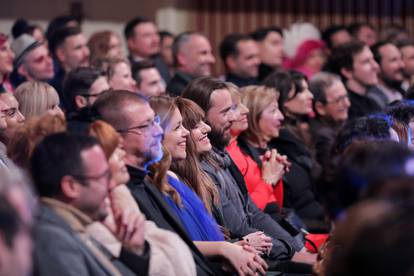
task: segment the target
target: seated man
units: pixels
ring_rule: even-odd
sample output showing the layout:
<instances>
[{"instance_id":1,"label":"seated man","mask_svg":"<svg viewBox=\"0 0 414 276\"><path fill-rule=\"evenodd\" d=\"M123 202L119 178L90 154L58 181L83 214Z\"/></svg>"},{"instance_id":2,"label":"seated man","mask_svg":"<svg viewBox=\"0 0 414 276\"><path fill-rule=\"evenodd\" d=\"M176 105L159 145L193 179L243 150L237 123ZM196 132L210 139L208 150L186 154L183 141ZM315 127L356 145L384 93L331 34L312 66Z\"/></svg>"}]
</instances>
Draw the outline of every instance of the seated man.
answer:
<instances>
[{"instance_id":1,"label":"seated man","mask_svg":"<svg viewBox=\"0 0 414 276\"><path fill-rule=\"evenodd\" d=\"M111 177L109 166L104 153L96 140L90 137L64 133L60 133L46 137L35 149L31 159L32 176L40 198L40 209L37 216L34 231L34 270L37 275L147 275L149 264L149 247L142 236L142 225L137 219L131 227L131 233L114 233L123 244L119 258L115 258L104 247L85 232L86 227L94 221L101 221L107 216L106 199L108 195L108 187Z\"/></svg>"},{"instance_id":2,"label":"seated man","mask_svg":"<svg viewBox=\"0 0 414 276\"><path fill-rule=\"evenodd\" d=\"M348 97L346 88L340 79L336 75L328 73L322 72L315 75L311 80L308 87L314 96L314 109L316 116L310 123L311 131L315 145L316 155L317 160L322 166L326 161L329 156L330 148L334 141L337 132L342 125L348 118L348 111L350 107L350 101Z\"/></svg>"},{"instance_id":3,"label":"seated man","mask_svg":"<svg viewBox=\"0 0 414 276\"><path fill-rule=\"evenodd\" d=\"M23 34L13 41L11 46L16 56L14 63L14 71L11 77L14 86L16 87L25 81L50 81L54 76L54 71L53 62L48 49L44 42L39 42L33 37L27 34Z\"/></svg>"},{"instance_id":4,"label":"seated man","mask_svg":"<svg viewBox=\"0 0 414 276\"><path fill-rule=\"evenodd\" d=\"M259 50L257 44L250 36L236 33L232 33L224 38L219 47L221 58L225 67L226 73L225 80L233 83L240 87L259 84L258 77L259 64L260 66Z\"/></svg>"},{"instance_id":5,"label":"seated man","mask_svg":"<svg viewBox=\"0 0 414 276\"><path fill-rule=\"evenodd\" d=\"M176 70L175 74L167 85L167 92L172 96L179 96L190 81L198 77L205 76L210 76L212 68L215 62L215 57L213 56L211 44L207 38L200 33L192 32L185 32L178 35L175 39L172 47L174 63Z\"/></svg>"},{"instance_id":6,"label":"seated man","mask_svg":"<svg viewBox=\"0 0 414 276\"><path fill-rule=\"evenodd\" d=\"M23 175L19 169L12 165L5 169L0 168L0 260L0 276L12 276L31 275L32 265L32 255L31 257L32 246L31 227L32 229L34 204L33 195L29 192L27 180Z\"/></svg>"},{"instance_id":7,"label":"seated man","mask_svg":"<svg viewBox=\"0 0 414 276\"><path fill-rule=\"evenodd\" d=\"M17 128L23 124L25 120L25 118L19 110L19 104L13 94L9 92L0 93L0 100L3 104L1 112L1 116L4 116L6 123L6 129L0 129L0 142L6 146L12 137L15 132Z\"/></svg>"},{"instance_id":8,"label":"seated man","mask_svg":"<svg viewBox=\"0 0 414 276\"><path fill-rule=\"evenodd\" d=\"M162 156L162 148L161 143L163 135L163 131L154 113L145 97L127 91L119 90L107 93L97 100L94 106L101 115L103 119L112 125L122 135L124 148L126 152L125 160L131 178L128 184L128 186L140 209L148 219L154 221L157 226L164 229L172 231L179 235L191 250L196 264L197 275L214 275L217 273L212 265L204 256L195 245L180 222L177 217L166 203L163 196L155 186L146 178L148 166L160 160Z\"/></svg>"},{"instance_id":9,"label":"seated man","mask_svg":"<svg viewBox=\"0 0 414 276\"><path fill-rule=\"evenodd\" d=\"M138 90L138 93L144 96L149 97L154 96L158 96L166 93L166 87L164 82L162 79L160 74L152 61L146 60L134 63L132 67L132 75L136 82Z\"/></svg>"},{"instance_id":10,"label":"seated man","mask_svg":"<svg viewBox=\"0 0 414 276\"><path fill-rule=\"evenodd\" d=\"M63 106L65 110L68 115L82 108L87 106L91 106L102 93L110 88L107 78L99 72L99 70L89 67L80 67L73 70L67 75L63 84L63 92L62 90L63 99L61 99Z\"/></svg>"}]
</instances>

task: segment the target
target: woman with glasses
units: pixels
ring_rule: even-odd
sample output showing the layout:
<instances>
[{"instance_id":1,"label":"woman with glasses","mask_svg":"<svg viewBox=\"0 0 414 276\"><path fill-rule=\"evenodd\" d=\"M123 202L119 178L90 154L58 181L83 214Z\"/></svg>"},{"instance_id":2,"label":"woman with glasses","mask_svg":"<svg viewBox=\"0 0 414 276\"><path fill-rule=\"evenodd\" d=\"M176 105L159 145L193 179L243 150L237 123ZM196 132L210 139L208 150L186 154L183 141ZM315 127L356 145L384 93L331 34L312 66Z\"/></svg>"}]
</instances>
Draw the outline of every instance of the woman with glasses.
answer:
<instances>
[{"instance_id":1,"label":"woman with glasses","mask_svg":"<svg viewBox=\"0 0 414 276\"><path fill-rule=\"evenodd\" d=\"M266 266L264 262L247 243L234 244L224 241L224 236L221 232L215 220L207 210L204 204L192 189L182 182L180 178L170 170L171 164L187 158L187 143L190 132L183 126L181 114L175 103L174 99L164 96L159 96L150 98L151 106L155 112L161 118L160 124L164 131L164 138L163 143L164 155L161 161L153 165L151 169L153 173L152 182L163 194L166 202L177 215L182 223L185 229L201 252L208 257L219 256L231 264L232 268L240 275L246 275L257 271L263 273Z\"/></svg>"}]
</instances>

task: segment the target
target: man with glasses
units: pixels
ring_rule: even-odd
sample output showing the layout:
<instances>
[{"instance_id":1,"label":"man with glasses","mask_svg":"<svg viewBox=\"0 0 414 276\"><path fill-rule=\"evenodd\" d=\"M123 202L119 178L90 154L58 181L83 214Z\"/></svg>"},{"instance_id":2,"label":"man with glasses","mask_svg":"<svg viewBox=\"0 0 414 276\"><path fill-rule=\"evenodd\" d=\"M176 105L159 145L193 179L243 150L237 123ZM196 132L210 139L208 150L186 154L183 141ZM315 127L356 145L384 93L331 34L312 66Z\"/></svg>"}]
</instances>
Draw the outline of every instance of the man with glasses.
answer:
<instances>
[{"instance_id":1,"label":"man with glasses","mask_svg":"<svg viewBox=\"0 0 414 276\"><path fill-rule=\"evenodd\" d=\"M104 120L109 123L121 134L124 148L126 152L125 161L131 178L128 184L130 190L140 209L145 215L147 219L152 221L159 227L176 233L187 245L191 251L196 265L197 275L216 275L209 262L196 247L178 219L170 208L165 202L163 196L155 186L145 177L148 173L147 167L151 164L160 160L163 154L161 143L163 136L163 131L159 123L159 119L151 108L146 98L138 94L127 91L119 90L115 90L106 93L95 102L94 106Z\"/></svg>"},{"instance_id":2,"label":"man with glasses","mask_svg":"<svg viewBox=\"0 0 414 276\"><path fill-rule=\"evenodd\" d=\"M311 130L315 143L317 160L322 164L326 161L329 155L329 151L331 146L334 141L337 131L340 127L348 118L348 112L351 105L346 88L338 76L330 73L322 72L315 75L311 80L308 87L314 96L314 108L316 116L311 122Z\"/></svg>"},{"instance_id":3,"label":"man with glasses","mask_svg":"<svg viewBox=\"0 0 414 276\"><path fill-rule=\"evenodd\" d=\"M105 91L110 88L106 77L98 70L94 68L88 67L80 67L75 69L68 74L63 84L63 98L61 101L65 110L68 115L79 110L80 109L87 106L91 106L96 100Z\"/></svg>"},{"instance_id":4,"label":"man with glasses","mask_svg":"<svg viewBox=\"0 0 414 276\"><path fill-rule=\"evenodd\" d=\"M0 131L0 142L4 144L7 148L7 145L10 140L19 126L20 126L24 123L25 119L24 115L19 111L19 104L14 95L10 92L4 92L0 94L0 100L4 105L2 108L0 104L1 112L0 117L3 117L5 119L7 127L4 130Z\"/></svg>"},{"instance_id":5,"label":"man with glasses","mask_svg":"<svg viewBox=\"0 0 414 276\"><path fill-rule=\"evenodd\" d=\"M31 160L31 173L40 198L40 204L34 231L34 271L39 275L147 275L149 264L149 246L143 239L140 220L128 225L127 233L114 233L123 244L118 259L85 231L91 223L105 219L107 215L107 199L111 177L110 168L102 148L94 138L86 136L64 133L49 135L35 148Z\"/></svg>"}]
</instances>

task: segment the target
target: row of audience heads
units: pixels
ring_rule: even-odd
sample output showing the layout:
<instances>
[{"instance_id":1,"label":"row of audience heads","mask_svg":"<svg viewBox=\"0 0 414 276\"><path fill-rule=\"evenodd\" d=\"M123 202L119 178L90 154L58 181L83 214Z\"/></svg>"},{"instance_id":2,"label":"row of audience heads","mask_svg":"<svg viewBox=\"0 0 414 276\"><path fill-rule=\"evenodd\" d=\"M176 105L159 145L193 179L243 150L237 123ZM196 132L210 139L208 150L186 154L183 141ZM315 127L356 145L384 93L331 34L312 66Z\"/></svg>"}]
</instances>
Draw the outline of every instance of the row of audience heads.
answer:
<instances>
[{"instance_id":1,"label":"row of audience heads","mask_svg":"<svg viewBox=\"0 0 414 276\"><path fill-rule=\"evenodd\" d=\"M130 54L145 59L164 52L164 49L169 49L169 54L163 56L167 64L195 76L206 76L211 75L211 67L215 60L208 38L197 32L186 32L174 37L166 32L158 33L156 25L152 22L144 18L138 17L128 22L125 27L124 33ZM263 63L273 68L282 66L284 61L283 41L285 32L276 27L267 27L258 29L250 35L240 34L231 34L225 37L219 46L220 55L226 67L231 73L244 77L258 77L258 64ZM48 38L50 51L54 57L58 59L66 71L72 70L76 67L99 64L102 59L125 58L122 52L121 39L117 34L107 31L94 34L87 43L79 27L74 27L76 20L67 21L63 26L73 26L64 28L51 27ZM387 74L394 74L398 80L405 71L410 77L414 70L409 60L413 44L408 41L408 33L394 27L394 33L387 35L387 39L377 43L374 29L369 24L355 24L348 29L342 26L334 26L326 30L322 35L326 44L334 46L330 49L351 42L352 35L368 46L373 46L374 58L381 65L383 57L386 53L385 63L390 63L389 59L394 59L396 54L398 60L394 62L394 68L389 68L387 64L383 66ZM318 59L319 54L312 54L313 50L323 51L322 55L326 55L321 43L318 47L310 45L297 52L307 54L301 54L291 58L295 66L286 66L297 69L304 65L314 67L313 71L317 72L323 69L327 58ZM336 73L341 73L341 68L350 69L346 61L341 61L339 70L331 69ZM406 61L402 64L400 52L388 44L397 43ZM333 60L331 63L338 66L337 60ZM389 48L383 49L384 45ZM374 69L378 73L378 68Z\"/></svg>"},{"instance_id":2,"label":"row of audience heads","mask_svg":"<svg viewBox=\"0 0 414 276\"><path fill-rule=\"evenodd\" d=\"M44 117L38 117L28 121L14 133L15 137L8 146L9 156L19 165L31 171L38 193L42 196L55 196L61 193L59 185L64 175L82 176L86 173L79 152L96 144L95 140L86 140L81 143L74 138L60 132L68 131L92 134L97 138L103 150L102 157L109 160L109 165L98 161L95 170L100 171L115 168L112 172L113 179L103 177L98 181L109 189L118 183L125 183L129 176L126 172L118 169L124 165L122 160L125 155L134 155L142 158L138 162L143 166L148 166L156 162L177 162L185 160L188 155L197 157L210 151L212 146L208 137L214 145L227 145L230 139L243 133L249 139L260 142L278 137L284 117L289 118L310 105L307 100L299 109L294 103L302 93L308 93L306 77L291 75L302 90L278 94L275 89L270 87L248 87L240 91L232 85L208 77L199 79L191 83L183 94L184 98L179 97L175 99L163 96L147 99L127 91L109 91L103 95L94 103L94 107L110 124L95 119L97 115L90 110L83 111L67 123L62 116L49 114ZM393 123L389 116L376 115L347 122L338 135L334 154L340 161L334 171L335 186L328 189L327 194L332 195L327 202L333 217L340 215L342 210L362 198L386 196L399 197L403 195L409 197L412 188L408 185L411 173L412 153L404 143L390 142ZM412 102L401 102L390 106L388 113L408 123L412 117ZM108 189L85 188L85 194L102 201ZM99 203L90 215L94 217L105 216L104 211ZM380 207L395 212L403 212L398 208L381 202ZM67 151L67 144L75 145L80 144L77 152ZM400 181L403 192L392 183ZM43 141L44 137L54 133L61 133L48 137ZM185 98L195 99L199 105ZM388 218L385 212L380 214L383 218ZM159 144L163 140L163 150ZM86 180L79 176L79 181ZM378 172L379 165L383 169ZM402 181L399 176L406 177ZM29 209L21 212L27 213ZM142 115L137 117L137 112Z\"/></svg>"}]
</instances>

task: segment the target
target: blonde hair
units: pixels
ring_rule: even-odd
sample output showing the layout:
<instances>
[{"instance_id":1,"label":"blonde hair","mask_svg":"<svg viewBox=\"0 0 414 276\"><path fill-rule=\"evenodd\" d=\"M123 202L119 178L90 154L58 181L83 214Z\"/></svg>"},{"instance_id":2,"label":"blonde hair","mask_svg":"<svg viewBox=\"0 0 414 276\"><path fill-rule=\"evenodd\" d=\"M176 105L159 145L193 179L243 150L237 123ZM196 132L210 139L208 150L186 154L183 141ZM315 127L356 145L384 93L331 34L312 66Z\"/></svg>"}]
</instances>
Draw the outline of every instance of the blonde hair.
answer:
<instances>
[{"instance_id":1,"label":"blonde hair","mask_svg":"<svg viewBox=\"0 0 414 276\"><path fill-rule=\"evenodd\" d=\"M14 95L19 104L19 108L20 112L24 115L26 119L33 117L42 116L50 109L55 105L59 105L59 98L58 94L54 88L50 85L44 82L34 81L27 81L18 86L15 91Z\"/></svg>"},{"instance_id":2,"label":"blonde hair","mask_svg":"<svg viewBox=\"0 0 414 276\"><path fill-rule=\"evenodd\" d=\"M242 99L242 103L249 109L248 120L248 129L241 134L242 137L250 141L257 143L262 139L262 132L259 126L259 123L262 113L271 102L278 100L278 94L273 88L269 88L264 86L248 86L241 89Z\"/></svg>"}]
</instances>

